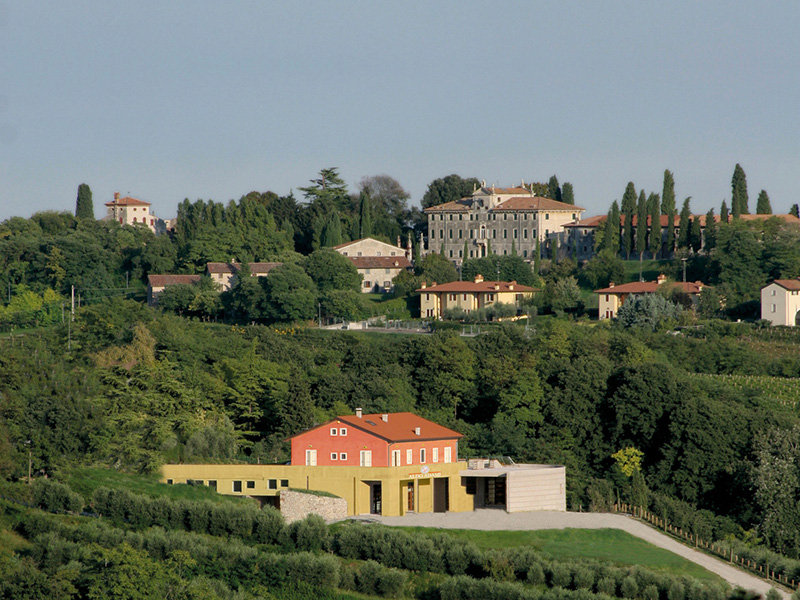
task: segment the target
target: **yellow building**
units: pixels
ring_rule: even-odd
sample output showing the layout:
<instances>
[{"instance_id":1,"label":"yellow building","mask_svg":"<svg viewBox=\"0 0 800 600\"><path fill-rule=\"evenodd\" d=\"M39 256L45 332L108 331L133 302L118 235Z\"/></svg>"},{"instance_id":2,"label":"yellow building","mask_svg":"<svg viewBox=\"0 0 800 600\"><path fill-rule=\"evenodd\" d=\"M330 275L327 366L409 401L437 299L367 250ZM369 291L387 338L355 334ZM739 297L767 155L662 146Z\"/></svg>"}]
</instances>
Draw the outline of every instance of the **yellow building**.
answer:
<instances>
[{"instance_id":1,"label":"yellow building","mask_svg":"<svg viewBox=\"0 0 800 600\"><path fill-rule=\"evenodd\" d=\"M535 290L531 287L518 284L515 280L510 282L496 281L484 281L483 275L477 275L474 281L456 281L438 285L434 282L430 287L425 282L417 291L420 295L420 316L425 319L441 319L445 310L450 309L460 309L467 313L499 304L518 305L523 299L531 297Z\"/></svg>"}]
</instances>

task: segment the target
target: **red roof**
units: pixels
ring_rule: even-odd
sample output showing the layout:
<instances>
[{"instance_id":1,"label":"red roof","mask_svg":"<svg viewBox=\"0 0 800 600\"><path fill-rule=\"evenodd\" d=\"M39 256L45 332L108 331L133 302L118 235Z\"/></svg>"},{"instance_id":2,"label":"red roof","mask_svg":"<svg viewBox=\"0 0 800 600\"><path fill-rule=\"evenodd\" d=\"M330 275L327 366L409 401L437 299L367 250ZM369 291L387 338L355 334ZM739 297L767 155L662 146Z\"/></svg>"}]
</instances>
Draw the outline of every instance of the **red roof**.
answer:
<instances>
[{"instance_id":1,"label":"red roof","mask_svg":"<svg viewBox=\"0 0 800 600\"><path fill-rule=\"evenodd\" d=\"M708 287L700 282L665 282L659 285L658 281L650 281L648 282L634 282L612 286L605 288L594 290L594 293L603 294L613 294L617 295L626 294L644 294L653 293L657 291L662 284L670 287L675 287L690 295L699 294L703 288Z\"/></svg>"},{"instance_id":2,"label":"red roof","mask_svg":"<svg viewBox=\"0 0 800 600\"><path fill-rule=\"evenodd\" d=\"M399 413L365 414L360 418L355 415L340 416L317 427L325 427L332 422L340 421L392 443L408 441L424 441L462 438L462 434L409 412ZM419 426L420 434L416 435L415 430Z\"/></svg>"},{"instance_id":3,"label":"red roof","mask_svg":"<svg viewBox=\"0 0 800 600\"><path fill-rule=\"evenodd\" d=\"M796 291L800 290L800 277L795 279L775 279L772 283L776 284L788 290L792 291Z\"/></svg>"},{"instance_id":4,"label":"red roof","mask_svg":"<svg viewBox=\"0 0 800 600\"><path fill-rule=\"evenodd\" d=\"M498 281L455 281L442 284L423 287L415 290L419 292L434 293L485 293L508 292L534 292L535 288L519 284L514 281L510 282Z\"/></svg>"},{"instance_id":5,"label":"red roof","mask_svg":"<svg viewBox=\"0 0 800 600\"><path fill-rule=\"evenodd\" d=\"M504 201L497 205L493 210L499 211L510 210L514 211L519 210L553 210L577 212L583 211L583 208L570 204L543 197L531 196L526 197L515 197Z\"/></svg>"},{"instance_id":6,"label":"red roof","mask_svg":"<svg viewBox=\"0 0 800 600\"><path fill-rule=\"evenodd\" d=\"M423 212L453 211L469 211L472 205L472 201L471 198L462 198L462 199L441 204L425 208Z\"/></svg>"},{"instance_id":7,"label":"red roof","mask_svg":"<svg viewBox=\"0 0 800 600\"><path fill-rule=\"evenodd\" d=\"M124 197L115 200L111 202L105 203L105 206L149 206L152 204L147 202L137 199L130 197Z\"/></svg>"},{"instance_id":8,"label":"red roof","mask_svg":"<svg viewBox=\"0 0 800 600\"><path fill-rule=\"evenodd\" d=\"M757 221L772 218L777 218L788 223L800 223L800 219L790 214L777 214L773 215L761 214L747 214L739 216L742 221ZM603 225L607 219L607 215L598 215L564 225L564 227L597 227ZM690 215L690 220L698 219L702 228L706 226L706 214L699 215ZM666 215L660 215L660 224L662 229L666 229L669 223L669 217ZM674 226L677 228L680 224L680 215L676 214L673 220ZM634 226L638 225L638 215L634 214L632 220ZM625 219L625 214L620 214L620 226L624 225ZM714 219L715 223L719 223L721 219L719 215L714 215ZM649 214L647 220L647 225L650 227L652 220ZM729 220L733 220L732 215Z\"/></svg>"},{"instance_id":9,"label":"red roof","mask_svg":"<svg viewBox=\"0 0 800 600\"><path fill-rule=\"evenodd\" d=\"M207 273L228 273L232 274L239 271L241 268L241 263L233 262L226 263L220 262L211 262L207 263ZM256 263L249 263L251 274L267 274L273 269L284 264L281 262L258 262Z\"/></svg>"},{"instance_id":10,"label":"red roof","mask_svg":"<svg viewBox=\"0 0 800 600\"><path fill-rule=\"evenodd\" d=\"M354 257L350 256L346 257L351 260L357 269L378 268L399 268L403 269L410 268L411 264L405 256L368 256Z\"/></svg>"},{"instance_id":11,"label":"red roof","mask_svg":"<svg viewBox=\"0 0 800 600\"><path fill-rule=\"evenodd\" d=\"M191 285L200 281L202 275L186 275L160 274L154 275L148 275L148 284L151 288L160 287L165 287L175 285Z\"/></svg>"}]
</instances>

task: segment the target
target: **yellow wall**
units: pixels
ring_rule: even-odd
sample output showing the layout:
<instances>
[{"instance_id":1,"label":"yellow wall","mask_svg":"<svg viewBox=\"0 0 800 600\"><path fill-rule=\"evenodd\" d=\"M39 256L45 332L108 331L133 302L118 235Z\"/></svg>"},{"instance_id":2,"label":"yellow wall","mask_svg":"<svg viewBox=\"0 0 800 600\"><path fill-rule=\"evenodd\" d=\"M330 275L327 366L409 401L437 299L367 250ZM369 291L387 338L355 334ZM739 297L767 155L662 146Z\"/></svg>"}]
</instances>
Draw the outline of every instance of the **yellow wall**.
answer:
<instances>
[{"instance_id":1,"label":"yellow wall","mask_svg":"<svg viewBox=\"0 0 800 600\"><path fill-rule=\"evenodd\" d=\"M532 296L532 292L515 290L511 291L461 292L436 292L434 287L420 291L420 312L421 318L441 318L444 310L458 308L469 312L496 304L516 304L518 294L527 299ZM487 301L490 294L495 298L491 301ZM455 293L455 299L450 298Z\"/></svg>"},{"instance_id":2,"label":"yellow wall","mask_svg":"<svg viewBox=\"0 0 800 600\"><path fill-rule=\"evenodd\" d=\"M348 506L348 515L368 514L370 510L370 487L368 482L382 482L382 515L387 516L401 516L406 513L408 504L407 489L409 481L414 484L415 512L433 512L433 478L448 477L449 487L449 511L454 512L473 511L473 497L466 494L466 487L462 486L459 471L465 469L466 462L429 464L429 473L423 473L419 465L396 467L384 467L277 465L165 465L162 469L162 481L172 480L174 484L184 483L188 480L203 481L206 486L210 480L216 481L218 493L239 496L275 496L283 489L294 488L325 491L345 499ZM233 492L233 481L242 481L242 493ZM269 480L275 480L277 489L269 489ZM247 481L254 482L254 488L247 488ZM281 480L288 480L288 486L282 487Z\"/></svg>"}]
</instances>

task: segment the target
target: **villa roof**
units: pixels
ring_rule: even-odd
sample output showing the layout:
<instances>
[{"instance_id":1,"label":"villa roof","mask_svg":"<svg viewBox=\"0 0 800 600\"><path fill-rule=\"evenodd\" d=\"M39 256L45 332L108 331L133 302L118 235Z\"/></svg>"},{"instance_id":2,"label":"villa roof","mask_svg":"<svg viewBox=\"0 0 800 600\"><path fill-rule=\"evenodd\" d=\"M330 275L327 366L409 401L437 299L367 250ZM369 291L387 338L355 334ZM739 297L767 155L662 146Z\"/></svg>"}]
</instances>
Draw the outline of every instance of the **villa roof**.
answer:
<instances>
[{"instance_id":1,"label":"villa roof","mask_svg":"<svg viewBox=\"0 0 800 600\"><path fill-rule=\"evenodd\" d=\"M594 290L594 293L603 294L613 294L617 295L626 294L647 294L656 292L661 285L677 288L686 293L692 295L699 294L703 288L708 287L700 282L666 282L651 281L647 282L634 282L617 285L611 285L610 287Z\"/></svg>"},{"instance_id":2,"label":"villa roof","mask_svg":"<svg viewBox=\"0 0 800 600\"><path fill-rule=\"evenodd\" d=\"M788 290L792 291L796 291L800 290L800 278L796 278L794 279L775 279L772 283L776 284Z\"/></svg>"},{"instance_id":3,"label":"villa roof","mask_svg":"<svg viewBox=\"0 0 800 600\"><path fill-rule=\"evenodd\" d=\"M123 197L110 202L105 203L105 206L150 206L151 203L134 198L130 197Z\"/></svg>"},{"instance_id":4,"label":"villa roof","mask_svg":"<svg viewBox=\"0 0 800 600\"><path fill-rule=\"evenodd\" d=\"M156 274L150 274L148 277L148 283L151 288L172 286L173 285L189 285L194 284L200 281L202 275L198 275Z\"/></svg>"},{"instance_id":5,"label":"villa roof","mask_svg":"<svg viewBox=\"0 0 800 600\"><path fill-rule=\"evenodd\" d=\"M478 280L480 281L455 281L447 283L422 287L416 290L417 292L436 293L486 293L509 292L534 292L535 288L519 284L514 281L508 282L502 281L498 281Z\"/></svg>"},{"instance_id":6,"label":"villa roof","mask_svg":"<svg viewBox=\"0 0 800 600\"><path fill-rule=\"evenodd\" d=\"M209 262L207 265L207 270L209 274L216 273L228 273L232 274L241 270L241 263L235 262ZM276 267L281 266L283 262L256 262L248 264L251 274L266 274Z\"/></svg>"},{"instance_id":7,"label":"villa roof","mask_svg":"<svg viewBox=\"0 0 800 600\"><path fill-rule=\"evenodd\" d=\"M342 422L367 432L392 443L408 441L421 441L462 438L462 434L409 412L398 412L400 413L364 414L360 418L356 415L339 416L319 427L323 427L333 422ZM419 436L415 433L417 426L420 431Z\"/></svg>"}]
</instances>

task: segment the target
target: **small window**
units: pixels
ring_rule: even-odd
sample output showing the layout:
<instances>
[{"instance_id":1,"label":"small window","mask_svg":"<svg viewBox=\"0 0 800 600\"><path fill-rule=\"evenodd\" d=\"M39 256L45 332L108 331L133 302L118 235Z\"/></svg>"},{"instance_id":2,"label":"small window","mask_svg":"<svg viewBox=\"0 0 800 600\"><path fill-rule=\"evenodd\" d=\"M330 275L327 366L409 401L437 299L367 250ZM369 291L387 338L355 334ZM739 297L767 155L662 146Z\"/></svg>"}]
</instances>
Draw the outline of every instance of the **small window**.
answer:
<instances>
[{"instance_id":1,"label":"small window","mask_svg":"<svg viewBox=\"0 0 800 600\"><path fill-rule=\"evenodd\" d=\"M282 479L280 483L281 487L289 487L289 480L287 479Z\"/></svg>"},{"instance_id":2,"label":"small window","mask_svg":"<svg viewBox=\"0 0 800 600\"><path fill-rule=\"evenodd\" d=\"M234 493L241 493L242 491L242 481L233 481L232 484L232 489Z\"/></svg>"},{"instance_id":3,"label":"small window","mask_svg":"<svg viewBox=\"0 0 800 600\"><path fill-rule=\"evenodd\" d=\"M545 220L549 220L549 213L546 213L545 216Z\"/></svg>"},{"instance_id":4,"label":"small window","mask_svg":"<svg viewBox=\"0 0 800 600\"><path fill-rule=\"evenodd\" d=\"M247 481L246 484L246 488L249 489L254 489L255 487L255 481Z\"/></svg>"},{"instance_id":5,"label":"small window","mask_svg":"<svg viewBox=\"0 0 800 600\"><path fill-rule=\"evenodd\" d=\"M272 490L276 490L277 488L277 480L275 479L269 479L268 482L268 489Z\"/></svg>"},{"instance_id":6,"label":"small window","mask_svg":"<svg viewBox=\"0 0 800 600\"><path fill-rule=\"evenodd\" d=\"M436 447L432 449L432 462L434 463L438 463L438 447Z\"/></svg>"},{"instance_id":7,"label":"small window","mask_svg":"<svg viewBox=\"0 0 800 600\"><path fill-rule=\"evenodd\" d=\"M335 427L331 428L330 429L330 435L333 436L337 436L338 433L338 429Z\"/></svg>"},{"instance_id":8,"label":"small window","mask_svg":"<svg viewBox=\"0 0 800 600\"><path fill-rule=\"evenodd\" d=\"M167 479L167 484L169 485L173 485L173 479Z\"/></svg>"},{"instance_id":9,"label":"small window","mask_svg":"<svg viewBox=\"0 0 800 600\"><path fill-rule=\"evenodd\" d=\"M208 482L208 486L216 491L217 489L217 481L215 480L209 480Z\"/></svg>"},{"instance_id":10,"label":"small window","mask_svg":"<svg viewBox=\"0 0 800 600\"><path fill-rule=\"evenodd\" d=\"M340 428L339 432L340 436L346 436L347 434L347 429L345 428Z\"/></svg>"},{"instance_id":11,"label":"small window","mask_svg":"<svg viewBox=\"0 0 800 600\"><path fill-rule=\"evenodd\" d=\"M771 295L774 296L776 295L776 290L774 289L771 290Z\"/></svg>"},{"instance_id":12,"label":"small window","mask_svg":"<svg viewBox=\"0 0 800 600\"><path fill-rule=\"evenodd\" d=\"M421 464L425 464L426 462L426 450L425 448L421 448L420 451L420 462Z\"/></svg>"},{"instance_id":13,"label":"small window","mask_svg":"<svg viewBox=\"0 0 800 600\"><path fill-rule=\"evenodd\" d=\"M334 461L338 460L338 454L334 452L333 454L332 452L330 456L332 461Z\"/></svg>"},{"instance_id":14,"label":"small window","mask_svg":"<svg viewBox=\"0 0 800 600\"><path fill-rule=\"evenodd\" d=\"M413 463L413 450L411 449L407 449L406 454L406 464L410 465L411 464Z\"/></svg>"},{"instance_id":15,"label":"small window","mask_svg":"<svg viewBox=\"0 0 800 600\"><path fill-rule=\"evenodd\" d=\"M776 311L776 305L774 304L772 304L771 312L775 313Z\"/></svg>"},{"instance_id":16,"label":"small window","mask_svg":"<svg viewBox=\"0 0 800 600\"><path fill-rule=\"evenodd\" d=\"M347 460L347 453L342 452L341 454L340 452L339 459L340 461L344 461Z\"/></svg>"}]
</instances>

